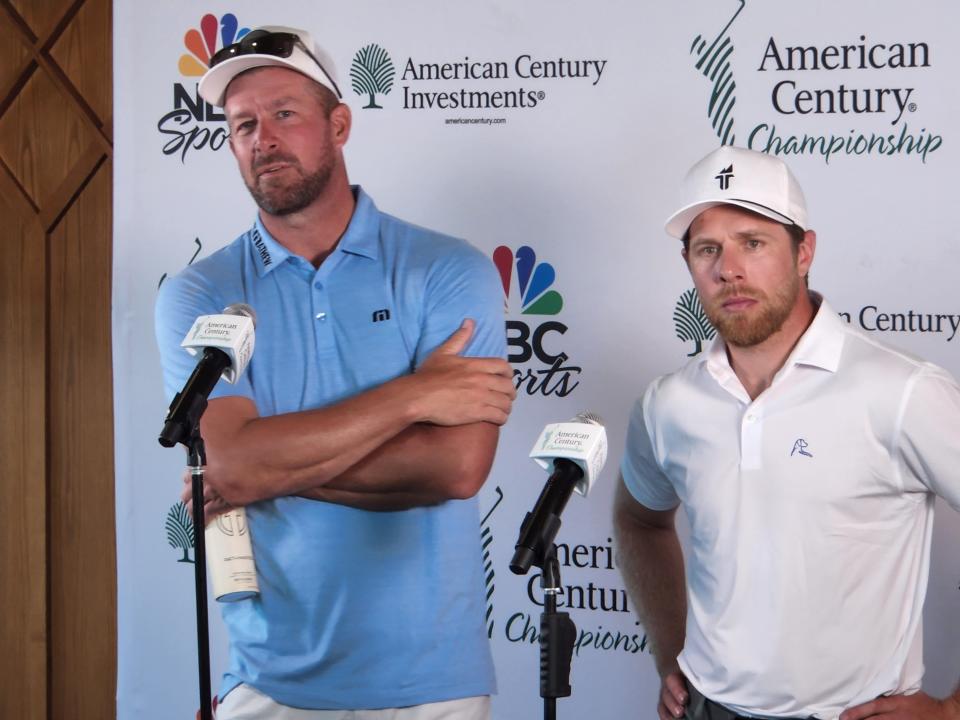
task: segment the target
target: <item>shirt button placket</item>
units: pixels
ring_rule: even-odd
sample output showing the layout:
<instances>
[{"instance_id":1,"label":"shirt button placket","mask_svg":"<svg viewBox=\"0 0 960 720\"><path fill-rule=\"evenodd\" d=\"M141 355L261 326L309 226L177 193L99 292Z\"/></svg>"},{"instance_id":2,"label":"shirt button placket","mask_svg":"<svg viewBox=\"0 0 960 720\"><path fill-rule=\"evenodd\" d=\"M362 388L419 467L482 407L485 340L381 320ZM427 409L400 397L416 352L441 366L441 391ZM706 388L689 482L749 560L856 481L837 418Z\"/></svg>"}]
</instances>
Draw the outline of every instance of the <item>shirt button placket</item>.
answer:
<instances>
[{"instance_id":1,"label":"shirt button placket","mask_svg":"<svg viewBox=\"0 0 960 720\"><path fill-rule=\"evenodd\" d=\"M741 425L741 469L757 469L761 467L762 461L762 414L756 406L747 406Z\"/></svg>"},{"instance_id":2,"label":"shirt button placket","mask_svg":"<svg viewBox=\"0 0 960 720\"><path fill-rule=\"evenodd\" d=\"M318 353L324 352L333 345L333 336L330 318L328 296L323 283L318 280L313 283L312 300L315 330L316 346Z\"/></svg>"}]
</instances>

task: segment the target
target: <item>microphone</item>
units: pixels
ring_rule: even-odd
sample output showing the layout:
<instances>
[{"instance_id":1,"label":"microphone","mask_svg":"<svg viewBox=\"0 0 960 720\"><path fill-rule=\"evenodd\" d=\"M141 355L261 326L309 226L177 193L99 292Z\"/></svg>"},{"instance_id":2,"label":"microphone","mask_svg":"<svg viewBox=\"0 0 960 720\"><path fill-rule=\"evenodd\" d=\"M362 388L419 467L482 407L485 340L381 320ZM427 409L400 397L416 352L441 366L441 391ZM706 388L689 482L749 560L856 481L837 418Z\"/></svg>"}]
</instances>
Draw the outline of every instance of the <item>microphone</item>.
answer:
<instances>
[{"instance_id":1,"label":"microphone","mask_svg":"<svg viewBox=\"0 0 960 720\"><path fill-rule=\"evenodd\" d=\"M560 516L573 492L586 496L602 469L607 456L607 441L605 429L599 417L591 413L580 413L569 422L546 425L529 456L546 470L552 471L532 511L526 514L509 568L516 574L526 574L531 565L541 563L547 549L551 547L561 524Z\"/></svg>"},{"instance_id":2,"label":"microphone","mask_svg":"<svg viewBox=\"0 0 960 720\"><path fill-rule=\"evenodd\" d=\"M254 332L256 316L252 308L243 302L227 306L221 314L199 316L181 344L187 351L194 355L200 354L200 360L181 391L176 394L169 408L159 439L160 444L165 447L172 447L178 443L187 443L207 405L207 398L221 377L231 383L236 383L249 362L254 349Z\"/></svg>"}]
</instances>

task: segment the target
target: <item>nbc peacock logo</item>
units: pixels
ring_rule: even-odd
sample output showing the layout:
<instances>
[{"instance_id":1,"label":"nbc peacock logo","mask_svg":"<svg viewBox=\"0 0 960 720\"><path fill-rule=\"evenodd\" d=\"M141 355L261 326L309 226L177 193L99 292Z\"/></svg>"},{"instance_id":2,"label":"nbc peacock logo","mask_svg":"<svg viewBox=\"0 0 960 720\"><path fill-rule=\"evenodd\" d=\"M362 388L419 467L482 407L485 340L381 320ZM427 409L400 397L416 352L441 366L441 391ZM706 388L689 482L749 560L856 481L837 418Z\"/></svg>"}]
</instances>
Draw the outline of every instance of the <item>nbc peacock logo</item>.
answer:
<instances>
[{"instance_id":1,"label":"nbc peacock logo","mask_svg":"<svg viewBox=\"0 0 960 720\"><path fill-rule=\"evenodd\" d=\"M173 109L162 117L157 124L157 130L167 139L162 148L163 154L178 156L183 164L191 151L205 149L215 151L222 148L228 137L224 115L200 97L198 90L199 79L206 72L210 59L217 51L238 41L251 30L241 26L234 13L226 13L219 17L209 13L201 17L197 26L188 28L183 37L183 48L177 62L177 69L184 82L174 82L173 87Z\"/></svg>"},{"instance_id":2,"label":"nbc peacock logo","mask_svg":"<svg viewBox=\"0 0 960 720\"><path fill-rule=\"evenodd\" d=\"M191 28L186 31L184 38L184 47L188 52L180 56L178 66L180 73L185 76L199 78L206 72L211 58L218 50L237 42L250 32L249 28L240 28L236 16L231 13L226 13L218 19L214 14L206 14L201 19L198 28Z\"/></svg>"},{"instance_id":3,"label":"nbc peacock logo","mask_svg":"<svg viewBox=\"0 0 960 720\"><path fill-rule=\"evenodd\" d=\"M534 249L528 246L519 247L515 254L507 246L500 246L494 251L493 258L500 274L506 298L510 299L513 270L516 266L516 276L521 302L521 314L546 315L557 315L563 307L563 297L555 290L551 289L556 279L556 272L551 264L543 262L538 263Z\"/></svg>"},{"instance_id":4,"label":"nbc peacock logo","mask_svg":"<svg viewBox=\"0 0 960 720\"><path fill-rule=\"evenodd\" d=\"M568 364L569 356L555 347L560 343L555 336L565 334L569 328L557 319L540 319L536 316L557 316L564 307L563 296L553 287L557 278L556 270L550 263L538 261L536 252L531 246L521 246L515 252L507 246L500 246L493 252L493 260L499 272L504 291L505 311L511 315L511 307L524 319L507 319L507 328L508 360L514 364L514 380L517 390L532 395L566 397L579 385L578 377L582 371L581 367Z\"/></svg>"}]
</instances>

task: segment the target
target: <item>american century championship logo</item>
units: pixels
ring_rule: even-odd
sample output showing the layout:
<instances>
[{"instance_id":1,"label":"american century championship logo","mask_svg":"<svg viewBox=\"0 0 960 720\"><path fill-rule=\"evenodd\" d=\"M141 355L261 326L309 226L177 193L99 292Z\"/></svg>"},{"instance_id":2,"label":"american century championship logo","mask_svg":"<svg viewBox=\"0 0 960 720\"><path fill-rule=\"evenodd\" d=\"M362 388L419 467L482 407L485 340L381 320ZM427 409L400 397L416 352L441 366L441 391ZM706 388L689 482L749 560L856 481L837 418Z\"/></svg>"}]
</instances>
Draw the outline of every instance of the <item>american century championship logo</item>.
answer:
<instances>
[{"instance_id":1,"label":"american century championship logo","mask_svg":"<svg viewBox=\"0 0 960 720\"><path fill-rule=\"evenodd\" d=\"M777 155L819 155L828 164L833 156L875 155L879 156L918 155L924 163L928 155L942 147L943 137L924 128L911 128L905 116L918 110L914 86L904 86L933 63L931 44L911 38L902 42L876 41L865 32L838 45L799 41L794 45L783 45L772 34L755 50L756 70L771 81L769 106L783 125L772 122L757 122L747 136L746 148ZM707 115L721 144L734 145L734 110L737 86L731 68L734 47L729 30L746 5L746 0L730 3L732 13L716 36L711 33L697 35L689 50L696 57L695 67L712 85L707 106ZM819 129L813 134L795 130L790 123L841 116L844 122L861 126L824 133ZM881 121L895 127L892 131L882 123L871 130L863 126ZM866 78L871 85L857 88L857 77ZM838 72L841 82L832 82L833 72ZM811 87L806 78L813 80L820 87Z\"/></svg>"},{"instance_id":2,"label":"american century championship logo","mask_svg":"<svg viewBox=\"0 0 960 720\"><path fill-rule=\"evenodd\" d=\"M180 75L192 81L186 85L180 81L173 84L173 109L162 117L157 124L158 131L169 138L162 147L163 155L178 155L184 163L189 150L219 150L226 142L228 135L226 128L222 124L225 119L224 115L200 97L197 88L199 78L206 72L210 59L217 51L238 41L249 32L250 28L241 28L235 15L231 13L225 13L219 18L209 12L201 18L198 27L189 28L182 39L185 52L180 55L177 65ZM210 123L219 123L212 130Z\"/></svg>"},{"instance_id":3,"label":"american century championship logo","mask_svg":"<svg viewBox=\"0 0 960 720\"><path fill-rule=\"evenodd\" d=\"M503 500L503 492L499 485L494 489L497 497L493 504L481 521L481 539L484 579L486 591L485 596L487 607L485 616L488 638L492 639L494 631L493 602L493 596L495 589L495 573L491 550L492 550L493 536L489 521L491 516Z\"/></svg>"},{"instance_id":4,"label":"american century championship logo","mask_svg":"<svg viewBox=\"0 0 960 720\"><path fill-rule=\"evenodd\" d=\"M549 352L545 338L552 334L564 335L568 327L555 319L536 323L535 316L554 316L559 314L564 305L562 295L552 287L556 279L556 271L551 264L537 261L536 253L531 246L522 246L514 253L508 246L500 246L493 252L493 259L500 275L505 295L505 311L510 312L510 301L514 287L518 292L514 296L524 320L507 319L506 324L509 353L508 360L516 366L536 361L543 364L539 367L513 367L514 382L518 391L524 390L530 395L566 397L578 386L581 367L564 364L570 359L565 352Z\"/></svg>"},{"instance_id":5,"label":"american century championship logo","mask_svg":"<svg viewBox=\"0 0 960 720\"><path fill-rule=\"evenodd\" d=\"M733 51L733 44L728 32L735 19L745 7L745 0L738 0L737 9L717 36L710 43L700 35L696 36L689 51L697 57L695 68L713 84L707 110L712 126L722 145L733 145L735 141L733 109L736 101L735 93L736 85L734 80L730 61Z\"/></svg>"},{"instance_id":6,"label":"american century championship logo","mask_svg":"<svg viewBox=\"0 0 960 720\"><path fill-rule=\"evenodd\" d=\"M354 92L360 96L368 95L368 102L363 109L382 109L382 106L376 104L376 94L389 94L393 86L393 81L395 74L394 64L388 52L378 44L369 44L357 52L354 58L349 72Z\"/></svg>"},{"instance_id":7,"label":"american century championship logo","mask_svg":"<svg viewBox=\"0 0 960 720\"><path fill-rule=\"evenodd\" d=\"M688 357L692 357L702 352L702 343L713 338L716 334L716 330L710 322L704 311L697 291L692 288L681 294L676 304L673 315L677 339L686 342L694 342L694 348L692 352L688 353Z\"/></svg>"}]
</instances>

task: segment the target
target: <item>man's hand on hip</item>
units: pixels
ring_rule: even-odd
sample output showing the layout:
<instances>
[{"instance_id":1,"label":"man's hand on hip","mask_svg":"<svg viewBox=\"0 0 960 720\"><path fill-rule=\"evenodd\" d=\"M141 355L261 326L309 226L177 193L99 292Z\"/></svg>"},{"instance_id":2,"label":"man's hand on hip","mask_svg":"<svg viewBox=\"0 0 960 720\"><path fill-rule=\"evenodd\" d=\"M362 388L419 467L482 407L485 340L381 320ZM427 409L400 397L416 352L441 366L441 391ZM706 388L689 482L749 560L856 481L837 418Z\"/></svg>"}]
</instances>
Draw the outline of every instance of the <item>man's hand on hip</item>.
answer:
<instances>
[{"instance_id":1,"label":"man's hand on hip","mask_svg":"<svg viewBox=\"0 0 960 720\"><path fill-rule=\"evenodd\" d=\"M516 393L512 378L513 374L510 366L504 359L462 357L458 354L466 348L474 328L474 320L466 319L460 329L454 333L427 358L412 377L417 384L417 405L420 421L449 426L470 424L483 421L501 425L506 422Z\"/></svg>"},{"instance_id":2,"label":"man's hand on hip","mask_svg":"<svg viewBox=\"0 0 960 720\"><path fill-rule=\"evenodd\" d=\"M869 718L876 718L884 720L960 720L960 699L957 695L941 700L935 699L923 692L918 692L910 695L897 695L881 697L866 703L845 710L840 716L840 720L863 720Z\"/></svg>"},{"instance_id":3,"label":"man's hand on hip","mask_svg":"<svg viewBox=\"0 0 960 720\"><path fill-rule=\"evenodd\" d=\"M657 708L659 720L672 720L683 717L686 705L689 700L689 693L685 676L678 670L665 675L662 680L658 706Z\"/></svg>"}]
</instances>

